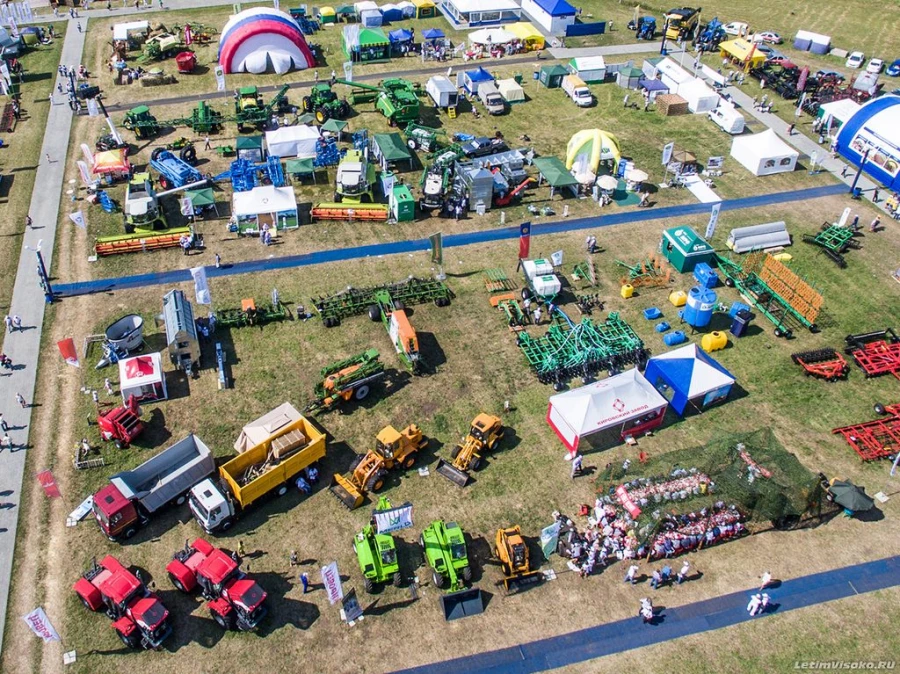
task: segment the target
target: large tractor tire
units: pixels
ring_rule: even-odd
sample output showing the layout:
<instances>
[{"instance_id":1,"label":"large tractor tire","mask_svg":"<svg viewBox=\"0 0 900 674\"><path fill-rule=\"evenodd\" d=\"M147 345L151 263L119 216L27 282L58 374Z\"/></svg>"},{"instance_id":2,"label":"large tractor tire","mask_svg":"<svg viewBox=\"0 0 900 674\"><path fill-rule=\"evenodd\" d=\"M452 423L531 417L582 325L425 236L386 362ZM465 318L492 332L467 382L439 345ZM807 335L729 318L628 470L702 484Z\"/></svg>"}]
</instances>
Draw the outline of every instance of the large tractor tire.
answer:
<instances>
[{"instance_id":1,"label":"large tractor tire","mask_svg":"<svg viewBox=\"0 0 900 674\"><path fill-rule=\"evenodd\" d=\"M233 629L233 621L230 616L224 616L212 610L209 610L212 616L216 623L220 625L223 629L228 630Z\"/></svg>"},{"instance_id":2,"label":"large tractor tire","mask_svg":"<svg viewBox=\"0 0 900 674\"><path fill-rule=\"evenodd\" d=\"M188 591L182 582L173 574L169 572L169 578L172 583L179 591L187 593Z\"/></svg>"},{"instance_id":3,"label":"large tractor tire","mask_svg":"<svg viewBox=\"0 0 900 674\"><path fill-rule=\"evenodd\" d=\"M403 582L403 577L400 572L396 572L393 576L393 585L398 588L402 586Z\"/></svg>"},{"instance_id":4,"label":"large tractor tire","mask_svg":"<svg viewBox=\"0 0 900 674\"><path fill-rule=\"evenodd\" d=\"M324 124L329 118L329 114L325 108L319 107L315 112L315 117L316 121L320 124Z\"/></svg>"},{"instance_id":5,"label":"large tractor tire","mask_svg":"<svg viewBox=\"0 0 900 674\"><path fill-rule=\"evenodd\" d=\"M180 158L187 163L191 165L195 165L197 158L197 153L196 149L193 145L189 145L181 150L180 154Z\"/></svg>"},{"instance_id":6,"label":"large tractor tire","mask_svg":"<svg viewBox=\"0 0 900 674\"><path fill-rule=\"evenodd\" d=\"M116 630L118 636L125 646L132 649L136 649L140 647L140 642L141 640L140 635L137 631L133 632L129 635L127 635L120 631Z\"/></svg>"},{"instance_id":7,"label":"large tractor tire","mask_svg":"<svg viewBox=\"0 0 900 674\"><path fill-rule=\"evenodd\" d=\"M343 195L336 191L334 194L334 199L332 200L336 203L341 203L343 198Z\"/></svg>"},{"instance_id":8,"label":"large tractor tire","mask_svg":"<svg viewBox=\"0 0 900 674\"><path fill-rule=\"evenodd\" d=\"M166 177L161 175L159 178L159 184L163 191L167 190L171 187L171 183Z\"/></svg>"},{"instance_id":9,"label":"large tractor tire","mask_svg":"<svg viewBox=\"0 0 900 674\"><path fill-rule=\"evenodd\" d=\"M367 311L369 318L374 322L381 321L381 308L377 305L371 305Z\"/></svg>"},{"instance_id":10,"label":"large tractor tire","mask_svg":"<svg viewBox=\"0 0 900 674\"><path fill-rule=\"evenodd\" d=\"M462 449L461 445L456 445L451 452L451 459L455 460L459 454Z\"/></svg>"},{"instance_id":11,"label":"large tractor tire","mask_svg":"<svg viewBox=\"0 0 900 674\"><path fill-rule=\"evenodd\" d=\"M302 97L302 108L304 112L310 112L312 109L312 99L308 96Z\"/></svg>"},{"instance_id":12,"label":"large tractor tire","mask_svg":"<svg viewBox=\"0 0 900 674\"><path fill-rule=\"evenodd\" d=\"M355 389L353 396L355 400L360 401L364 400L368 396L370 389L369 385L363 384Z\"/></svg>"},{"instance_id":13,"label":"large tractor tire","mask_svg":"<svg viewBox=\"0 0 900 674\"><path fill-rule=\"evenodd\" d=\"M365 591L371 595L374 591L374 582L369 578L365 578L364 585Z\"/></svg>"},{"instance_id":14,"label":"large tractor tire","mask_svg":"<svg viewBox=\"0 0 900 674\"><path fill-rule=\"evenodd\" d=\"M351 461L349 469L351 473L355 470L362 461L365 455L360 454L356 454L355 458Z\"/></svg>"},{"instance_id":15,"label":"large tractor tire","mask_svg":"<svg viewBox=\"0 0 900 674\"><path fill-rule=\"evenodd\" d=\"M164 148L160 147L156 147L158 148L153 149L151 153L151 160L156 161L159 157L159 156L164 150Z\"/></svg>"},{"instance_id":16,"label":"large tractor tire","mask_svg":"<svg viewBox=\"0 0 900 674\"><path fill-rule=\"evenodd\" d=\"M467 566L463 568L462 573L463 580L466 582L471 582L473 575L472 571L471 566Z\"/></svg>"},{"instance_id":17,"label":"large tractor tire","mask_svg":"<svg viewBox=\"0 0 900 674\"><path fill-rule=\"evenodd\" d=\"M445 580L444 576L436 571L432 571L433 582L436 588L443 588L444 584L445 584Z\"/></svg>"}]
</instances>

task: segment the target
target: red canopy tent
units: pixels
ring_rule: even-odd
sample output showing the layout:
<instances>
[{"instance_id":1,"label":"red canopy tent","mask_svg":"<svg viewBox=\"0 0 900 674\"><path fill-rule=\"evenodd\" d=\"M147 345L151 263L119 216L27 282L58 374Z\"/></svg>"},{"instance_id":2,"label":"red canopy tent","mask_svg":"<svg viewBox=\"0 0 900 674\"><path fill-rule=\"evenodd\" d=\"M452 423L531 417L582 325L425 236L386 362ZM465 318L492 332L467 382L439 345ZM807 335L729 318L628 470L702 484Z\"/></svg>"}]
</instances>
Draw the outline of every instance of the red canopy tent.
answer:
<instances>
[{"instance_id":1,"label":"red canopy tent","mask_svg":"<svg viewBox=\"0 0 900 674\"><path fill-rule=\"evenodd\" d=\"M119 370L120 388L123 400L127 402L129 396L133 394L138 401L167 400L167 390L160 352L124 359L119 361Z\"/></svg>"}]
</instances>

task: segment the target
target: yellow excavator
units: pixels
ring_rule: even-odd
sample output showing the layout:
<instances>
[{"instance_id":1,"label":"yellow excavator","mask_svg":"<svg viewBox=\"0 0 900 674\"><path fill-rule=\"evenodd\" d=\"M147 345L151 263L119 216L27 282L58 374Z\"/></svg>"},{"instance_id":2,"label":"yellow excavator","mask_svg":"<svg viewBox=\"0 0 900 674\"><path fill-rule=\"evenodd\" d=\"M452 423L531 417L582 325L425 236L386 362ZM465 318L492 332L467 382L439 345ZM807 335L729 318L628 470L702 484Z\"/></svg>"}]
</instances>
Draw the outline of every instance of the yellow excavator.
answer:
<instances>
[{"instance_id":1,"label":"yellow excavator","mask_svg":"<svg viewBox=\"0 0 900 674\"><path fill-rule=\"evenodd\" d=\"M499 560L504 576L502 582L507 592L515 592L525 586L537 583L543 578L543 574L539 571L531 569L528 548L519 526L515 525L511 527L498 529L495 542L495 555Z\"/></svg>"},{"instance_id":2,"label":"yellow excavator","mask_svg":"<svg viewBox=\"0 0 900 674\"><path fill-rule=\"evenodd\" d=\"M462 444L457 446L452 450L450 463L440 459L435 470L458 486L463 487L468 483L470 477L468 472L477 470L482 460L482 456L485 452L493 449L503 437L504 429L500 418L484 413L479 413L473 421L468 434L464 439Z\"/></svg>"},{"instance_id":3,"label":"yellow excavator","mask_svg":"<svg viewBox=\"0 0 900 674\"><path fill-rule=\"evenodd\" d=\"M350 467L350 473L346 476L334 475L334 482L330 490L348 509L352 510L362 505L366 493L380 491L388 471L400 467L408 469L414 465L417 453L428 444L417 424L410 424L401 432L390 425L383 428L376 437L376 445L364 455L357 455Z\"/></svg>"}]
</instances>

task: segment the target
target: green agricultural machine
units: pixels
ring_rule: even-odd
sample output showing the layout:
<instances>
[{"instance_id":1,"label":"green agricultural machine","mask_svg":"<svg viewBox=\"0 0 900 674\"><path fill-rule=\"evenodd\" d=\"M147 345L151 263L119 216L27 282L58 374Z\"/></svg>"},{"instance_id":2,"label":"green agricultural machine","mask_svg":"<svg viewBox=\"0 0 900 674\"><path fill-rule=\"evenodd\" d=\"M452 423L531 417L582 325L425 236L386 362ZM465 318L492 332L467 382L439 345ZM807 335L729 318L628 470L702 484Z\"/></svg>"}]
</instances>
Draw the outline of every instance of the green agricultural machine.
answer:
<instances>
[{"instance_id":1,"label":"green agricultural machine","mask_svg":"<svg viewBox=\"0 0 900 674\"><path fill-rule=\"evenodd\" d=\"M848 265L843 255L849 249L859 249L860 245L852 229L829 223L824 223L819 231L815 236L803 235L803 241L820 247L826 255L842 269Z\"/></svg>"},{"instance_id":2,"label":"green agricultural machine","mask_svg":"<svg viewBox=\"0 0 900 674\"><path fill-rule=\"evenodd\" d=\"M331 364L319 371L323 381L316 384L314 391L315 398L306 407L304 412L308 414L316 414L323 411L329 411L339 404L352 398L358 401L365 399L369 393L371 385L386 375L378 350L369 349L361 353Z\"/></svg>"},{"instance_id":3,"label":"green agricultural machine","mask_svg":"<svg viewBox=\"0 0 900 674\"><path fill-rule=\"evenodd\" d=\"M150 174L146 173L136 173L126 187L124 211L126 234L131 234L137 231L149 232L167 229L168 225L164 213L159 204L156 193L153 189Z\"/></svg>"},{"instance_id":4,"label":"green agricultural machine","mask_svg":"<svg viewBox=\"0 0 900 674\"><path fill-rule=\"evenodd\" d=\"M424 530L420 537L419 542L423 550L427 564L432 570L432 577L435 586L453 592L464 589L466 583L472 580L472 571L469 563L463 531L456 522L446 523L442 520L436 520Z\"/></svg>"},{"instance_id":5,"label":"green agricultural machine","mask_svg":"<svg viewBox=\"0 0 900 674\"><path fill-rule=\"evenodd\" d=\"M140 105L127 112L122 125L127 129L135 133L136 138L141 139L147 139L155 137L159 132L162 125L157 120L150 112L150 108L145 105Z\"/></svg>"},{"instance_id":6,"label":"green agricultural machine","mask_svg":"<svg viewBox=\"0 0 900 674\"><path fill-rule=\"evenodd\" d=\"M229 120L237 123L239 132L243 132L245 125L261 130L271 117L274 112L280 110L282 105L286 100L286 94L290 85L284 84L268 104L263 105L263 100L256 86L247 86L240 89L234 94L234 102L235 116Z\"/></svg>"},{"instance_id":7,"label":"green agricultural machine","mask_svg":"<svg viewBox=\"0 0 900 674\"><path fill-rule=\"evenodd\" d=\"M258 306L253 298L246 298L242 300L240 309L233 308L216 311L216 321L219 326L230 328L238 328L248 326L260 326L267 323L284 320L287 316L287 310L285 306L280 300L277 289L273 289L271 303Z\"/></svg>"},{"instance_id":8,"label":"green agricultural machine","mask_svg":"<svg viewBox=\"0 0 900 674\"><path fill-rule=\"evenodd\" d=\"M156 137L162 128L185 126L191 128L194 132L199 134L216 133L222 129L226 120L223 116L204 101L200 101L193 110L190 117L159 121L151 113L149 107L145 105L137 106L126 113L123 123L124 127L134 132L137 139L146 139Z\"/></svg>"},{"instance_id":9,"label":"green agricultural machine","mask_svg":"<svg viewBox=\"0 0 900 674\"><path fill-rule=\"evenodd\" d=\"M186 50L186 46L178 36L170 34L165 34L151 37L145 42L142 53L137 59L137 63L144 64L169 58L181 52Z\"/></svg>"},{"instance_id":10,"label":"green agricultural machine","mask_svg":"<svg viewBox=\"0 0 900 674\"><path fill-rule=\"evenodd\" d=\"M446 132L442 129L437 129L421 125L411 121L405 128L404 133L408 147L414 150L422 150L429 153L435 152L441 149L441 144L438 137L446 137Z\"/></svg>"},{"instance_id":11,"label":"green agricultural machine","mask_svg":"<svg viewBox=\"0 0 900 674\"><path fill-rule=\"evenodd\" d=\"M373 516L373 522L365 526L362 531L354 536L353 549L357 557L360 569L364 576L365 590L369 593L374 592L376 586L391 583L396 587L400 587L404 581L399 569L399 563L394 538L389 534L377 534ZM392 508L392 504L387 498L382 496L379 500L376 510L388 510Z\"/></svg>"},{"instance_id":12,"label":"green agricultural machine","mask_svg":"<svg viewBox=\"0 0 900 674\"><path fill-rule=\"evenodd\" d=\"M339 99L328 83L318 83L313 86L309 96L302 97L302 107L303 111L314 115L317 123L322 124L330 118L343 119L347 118L351 111L349 104L344 100Z\"/></svg>"},{"instance_id":13,"label":"green agricultural machine","mask_svg":"<svg viewBox=\"0 0 900 674\"><path fill-rule=\"evenodd\" d=\"M417 122L419 117L420 105L416 86L407 80L400 78L388 78L380 82L378 86L371 85L339 79L334 81L368 93L353 92L350 97L351 104L374 101L375 109L386 117L391 126L404 126L412 122Z\"/></svg>"},{"instance_id":14,"label":"green agricultural machine","mask_svg":"<svg viewBox=\"0 0 900 674\"><path fill-rule=\"evenodd\" d=\"M433 301L439 307L448 306L453 296L452 291L442 282L431 279L420 279L413 276L408 279L394 283L362 288L349 287L327 297L312 298L311 302L323 321L324 327L337 327L342 319L367 313L371 306L376 303L375 295L378 290L387 290L394 302L406 306Z\"/></svg>"}]
</instances>

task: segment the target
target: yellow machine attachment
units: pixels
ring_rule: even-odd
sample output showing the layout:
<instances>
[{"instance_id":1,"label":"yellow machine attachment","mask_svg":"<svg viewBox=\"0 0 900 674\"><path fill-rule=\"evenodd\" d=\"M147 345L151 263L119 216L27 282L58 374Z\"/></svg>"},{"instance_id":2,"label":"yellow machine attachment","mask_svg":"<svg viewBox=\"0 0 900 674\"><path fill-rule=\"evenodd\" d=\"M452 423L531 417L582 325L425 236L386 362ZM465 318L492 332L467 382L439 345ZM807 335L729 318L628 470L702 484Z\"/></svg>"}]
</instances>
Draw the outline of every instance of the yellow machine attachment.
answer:
<instances>
[{"instance_id":1,"label":"yellow machine attachment","mask_svg":"<svg viewBox=\"0 0 900 674\"><path fill-rule=\"evenodd\" d=\"M389 425L383 428L376 437L376 446L364 455L358 455L350 467L350 473L346 476L335 475L330 491L350 510L361 506L367 492L376 492L381 489L388 471L399 467L410 468L414 465L417 453L428 444L417 424L410 424L402 432Z\"/></svg>"},{"instance_id":2,"label":"yellow machine attachment","mask_svg":"<svg viewBox=\"0 0 900 674\"><path fill-rule=\"evenodd\" d=\"M522 536L520 527L516 525L505 529L498 529L495 542L495 555L499 559L504 576L502 582L507 592L515 592L525 586L540 582L543 576L540 571L531 570L529 554L527 544Z\"/></svg>"},{"instance_id":3,"label":"yellow machine attachment","mask_svg":"<svg viewBox=\"0 0 900 674\"><path fill-rule=\"evenodd\" d=\"M502 438L504 433L502 422L498 417L481 412L473 421L468 434L461 445L457 445L451 452L451 463L440 459L436 468L437 472L458 486L463 487L468 483L470 476L468 472L477 470L481 463L483 453L494 448Z\"/></svg>"}]
</instances>

